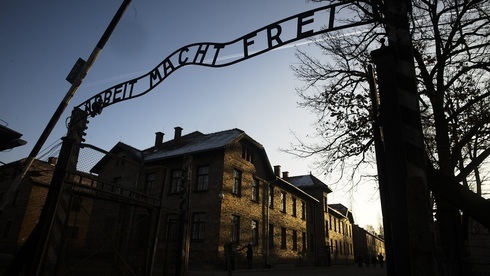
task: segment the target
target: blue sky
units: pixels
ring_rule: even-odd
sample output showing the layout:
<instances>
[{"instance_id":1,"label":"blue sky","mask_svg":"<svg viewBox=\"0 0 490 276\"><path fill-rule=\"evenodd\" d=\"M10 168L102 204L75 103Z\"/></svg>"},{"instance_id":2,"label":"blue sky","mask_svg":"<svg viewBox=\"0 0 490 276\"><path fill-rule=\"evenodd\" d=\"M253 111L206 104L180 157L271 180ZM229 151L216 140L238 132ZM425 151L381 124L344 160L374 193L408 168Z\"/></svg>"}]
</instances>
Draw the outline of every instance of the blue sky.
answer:
<instances>
[{"instance_id":1,"label":"blue sky","mask_svg":"<svg viewBox=\"0 0 490 276\"><path fill-rule=\"evenodd\" d=\"M120 141L141 149L149 147L154 143L154 132L161 131L165 133L165 140L172 139L175 126L182 126L184 134L196 131L208 133L239 127L265 147L272 165L279 165L292 176L315 172L312 165L315 159L299 160L278 150L295 142L292 132L303 138L313 135L315 115L297 106L298 98L294 88L304 85L295 78L290 67L296 63L294 53L297 47L314 54L319 51L305 42L269 52L228 67L214 68L186 66L178 70L145 96L112 105L90 121L86 141L107 150ZM70 86L65 79L78 57L86 60L123 0L54 0L48 1L0 0L0 123L21 133L28 144L0 154L0 161L7 163L27 156ZM281 19L321 6L304 0L183 0L179 1L133 0L108 42L44 146L46 151L66 133L65 121L74 107L107 88L147 73L173 52L183 46L199 42L228 42ZM376 197L374 188L370 186L351 194L340 191L340 185L336 185L330 202L340 202L354 209L358 224L377 224L381 216L378 206L369 202ZM368 205L368 213L360 213Z\"/></svg>"}]
</instances>

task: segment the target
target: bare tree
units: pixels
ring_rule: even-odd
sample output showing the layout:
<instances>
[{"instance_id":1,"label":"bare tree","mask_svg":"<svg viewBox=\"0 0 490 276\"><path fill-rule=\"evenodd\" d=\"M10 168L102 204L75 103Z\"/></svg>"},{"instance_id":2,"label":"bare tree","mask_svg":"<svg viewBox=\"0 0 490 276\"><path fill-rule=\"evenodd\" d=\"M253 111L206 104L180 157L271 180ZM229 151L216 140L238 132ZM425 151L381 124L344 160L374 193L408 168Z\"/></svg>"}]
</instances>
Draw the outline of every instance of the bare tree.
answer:
<instances>
[{"instance_id":1,"label":"bare tree","mask_svg":"<svg viewBox=\"0 0 490 276\"><path fill-rule=\"evenodd\" d=\"M417 83L427 158L435 169L458 182L469 181L476 183L477 191L481 189L480 169L490 154L490 90L490 4L483 0L414 0L412 4L410 28L417 75ZM297 91L301 99L300 106L313 110L317 115L315 129L320 141L314 144L300 140L287 151L301 157L318 156L322 159L321 168L327 172L337 167L344 171L347 166L352 166L348 176L353 177L363 163L370 162L373 142L370 120L370 105L366 69L371 62L369 52L379 47L386 33L386 27L383 23L384 0L370 1L355 1L351 8L337 11L345 15L351 15L354 22L361 13L379 17L379 22L362 29L350 30L346 33L328 33L313 42L326 57L314 57L303 51L297 51L298 65L293 67L294 74L306 84ZM440 230L440 237L449 263L464 256L460 211L443 198L436 196L437 212L436 217ZM374 12L369 12L371 1L374 5Z\"/></svg>"}]
</instances>

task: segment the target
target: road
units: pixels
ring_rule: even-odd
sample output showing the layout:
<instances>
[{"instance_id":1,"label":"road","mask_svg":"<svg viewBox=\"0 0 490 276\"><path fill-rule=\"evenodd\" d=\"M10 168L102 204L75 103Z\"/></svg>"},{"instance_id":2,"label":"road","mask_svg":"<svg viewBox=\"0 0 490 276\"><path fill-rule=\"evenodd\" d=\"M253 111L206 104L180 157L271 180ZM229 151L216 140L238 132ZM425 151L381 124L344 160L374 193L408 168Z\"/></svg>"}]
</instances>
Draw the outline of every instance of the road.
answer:
<instances>
[{"instance_id":1,"label":"road","mask_svg":"<svg viewBox=\"0 0 490 276\"><path fill-rule=\"evenodd\" d=\"M360 268L354 265L335 265L337 266L325 267L297 268L271 269L238 270L231 273L231 276L246 276L250 275L257 276L294 276L298 275L307 276L314 276L318 275L327 276L379 276L387 276L386 268L372 267L367 268L365 267ZM227 271L189 271L189 276L228 276Z\"/></svg>"}]
</instances>

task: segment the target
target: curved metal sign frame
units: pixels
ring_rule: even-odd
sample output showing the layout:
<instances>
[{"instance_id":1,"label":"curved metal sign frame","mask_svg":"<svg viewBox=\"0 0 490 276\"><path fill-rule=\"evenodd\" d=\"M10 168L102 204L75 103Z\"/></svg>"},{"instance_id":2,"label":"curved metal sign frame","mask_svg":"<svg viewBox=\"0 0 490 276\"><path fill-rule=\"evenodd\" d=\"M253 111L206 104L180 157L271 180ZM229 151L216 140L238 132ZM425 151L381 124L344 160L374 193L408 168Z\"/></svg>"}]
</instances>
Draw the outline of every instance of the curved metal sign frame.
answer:
<instances>
[{"instance_id":1,"label":"curved metal sign frame","mask_svg":"<svg viewBox=\"0 0 490 276\"><path fill-rule=\"evenodd\" d=\"M312 10L297 14L268 25L229 42L224 43L206 42L189 44L173 52L148 73L133 79L113 86L99 93L77 106L77 107L94 116L100 113L103 107L145 95L158 85L176 70L187 65L195 65L211 67L223 67L237 63L296 41L320 34L342 29L371 23L375 20L368 19L353 23L343 24L336 24L335 19L336 9L350 5L349 1L317 8Z\"/></svg>"}]
</instances>

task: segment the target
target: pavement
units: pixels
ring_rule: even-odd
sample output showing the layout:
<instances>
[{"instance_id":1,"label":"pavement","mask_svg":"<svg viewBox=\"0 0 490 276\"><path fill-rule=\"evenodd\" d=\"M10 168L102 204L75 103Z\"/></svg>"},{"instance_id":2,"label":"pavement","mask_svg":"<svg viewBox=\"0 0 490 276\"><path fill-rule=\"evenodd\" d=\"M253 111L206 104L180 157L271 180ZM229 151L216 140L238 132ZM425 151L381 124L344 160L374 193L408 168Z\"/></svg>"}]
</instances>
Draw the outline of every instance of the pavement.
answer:
<instances>
[{"instance_id":1,"label":"pavement","mask_svg":"<svg viewBox=\"0 0 490 276\"><path fill-rule=\"evenodd\" d=\"M303 276L315 276L319 275L338 276L387 276L386 268L374 267L364 267L360 268L355 265L334 265L329 267L313 267L291 268L262 269L244 270L239 270L233 271L229 275L227 271L209 270L190 270L188 274L190 276L245 276L249 275L258 276L294 276L298 275Z\"/></svg>"}]
</instances>

